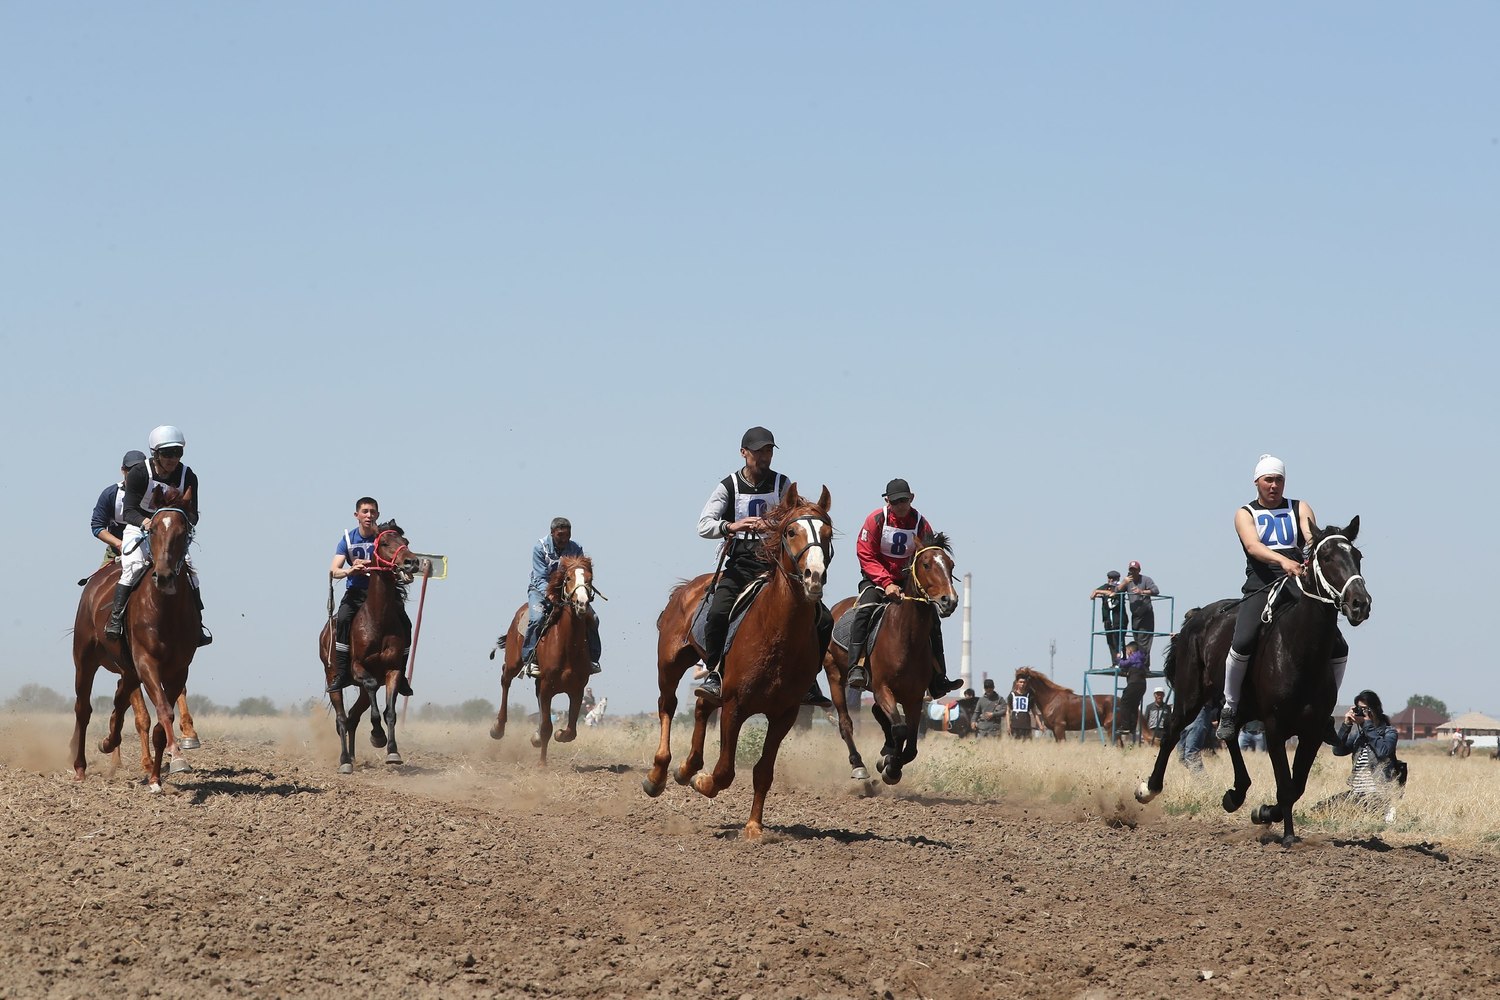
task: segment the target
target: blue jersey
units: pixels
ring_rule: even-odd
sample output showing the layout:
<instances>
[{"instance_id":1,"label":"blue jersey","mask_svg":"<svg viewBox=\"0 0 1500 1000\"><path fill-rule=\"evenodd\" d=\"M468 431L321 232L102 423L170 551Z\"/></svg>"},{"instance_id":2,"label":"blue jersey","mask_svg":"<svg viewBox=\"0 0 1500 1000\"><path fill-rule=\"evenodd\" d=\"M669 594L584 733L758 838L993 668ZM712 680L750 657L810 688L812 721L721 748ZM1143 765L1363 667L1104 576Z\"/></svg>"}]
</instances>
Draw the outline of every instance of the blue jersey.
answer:
<instances>
[{"instance_id":1,"label":"blue jersey","mask_svg":"<svg viewBox=\"0 0 1500 1000\"><path fill-rule=\"evenodd\" d=\"M351 565L355 559L362 559L373 562L375 555L375 545L378 534L367 539L361 535L358 528L345 531L336 547L335 554L345 556L346 564ZM368 576L361 574L346 577L346 589L354 588L367 589L369 584Z\"/></svg>"}]
</instances>

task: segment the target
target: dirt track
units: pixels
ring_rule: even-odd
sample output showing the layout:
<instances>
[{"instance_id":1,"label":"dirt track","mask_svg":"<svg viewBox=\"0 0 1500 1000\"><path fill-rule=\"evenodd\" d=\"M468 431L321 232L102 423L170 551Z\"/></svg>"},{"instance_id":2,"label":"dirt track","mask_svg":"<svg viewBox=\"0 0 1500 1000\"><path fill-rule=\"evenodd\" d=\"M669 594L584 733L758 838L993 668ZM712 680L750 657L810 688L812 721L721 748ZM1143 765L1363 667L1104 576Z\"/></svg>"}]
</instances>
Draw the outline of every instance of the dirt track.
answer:
<instances>
[{"instance_id":1,"label":"dirt track","mask_svg":"<svg viewBox=\"0 0 1500 1000\"><path fill-rule=\"evenodd\" d=\"M301 742L217 737L207 723L194 772L173 777L161 796L94 756L88 781L76 784L59 765L63 752L27 751L42 729L8 726L0 752L0 795L7 809L0 866L7 889L0 929L1 996L620 996L1086 997L1255 995L1472 997L1500 995L1500 860L1492 853L1310 837L1293 852L1262 845L1240 817L1184 818L1106 798L1087 806L992 804L897 792L862 798L844 786L836 752L814 777L792 756L767 805L767 838L755 845L737 836L749 805L749 772L714 802L674 785L654 801L638 789L646 754L558 758L539 775L522 740L507 739L503 753L469 730L441 741L405 738L406 768L376 766L361 736L362 769L340 779L331 732Z\"/></svg>"}]
</instances>

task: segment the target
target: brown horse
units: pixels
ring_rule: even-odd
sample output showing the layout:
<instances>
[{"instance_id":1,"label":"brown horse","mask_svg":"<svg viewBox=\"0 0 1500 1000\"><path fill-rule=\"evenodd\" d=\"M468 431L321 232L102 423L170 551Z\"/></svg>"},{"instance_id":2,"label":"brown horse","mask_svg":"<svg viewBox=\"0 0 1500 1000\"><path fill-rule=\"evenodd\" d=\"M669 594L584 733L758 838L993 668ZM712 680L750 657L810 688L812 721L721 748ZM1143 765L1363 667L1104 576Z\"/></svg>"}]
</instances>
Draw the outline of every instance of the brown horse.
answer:
<instances>
[{"instance_id":1,"label":"brown horse","mask_svg":"<svg viewBox=\"0 0 1500 1000\"><path fill-rule=\"evenodd\" d=\"M98 749L109 754L119 747L124 710L141 686L156 709L157 722L152 732L152 753L144 762L152 791L160 791L162 756L167 755L172 773L190 770L175 736L174 706L184 695L189 667L198 646L201 620L184 568L193 531L188 513L168 505L155 511L145 536L150 541L152 562L150 574L130 595L125 610L125 636L116 641L105 634L120 568L108 567L91 577L81 595L74 630L75 691L74 774L79 781L86 775L85 736L92 709L90 698L93 678L100 665L120 675L108 730Z\"/></svg>"},{"instance_id":2,"label":"brown horse","mask_svg":"<svg viewBox=\"0 0 1500 1000\"><path fill-rule=\"evenodd\" d=\"M1069 731L1098 728L1108 730L1112 725L1114 713L1114 698L1103 695L1092 696L1092 708L1086 710L1084 699L1073 690L1059 685L1032 668L1024 667L1017 670L1015 677L1025 681L1025 691L1041 719L1044 728L1050 730L1058 742L1064 741Z\"/></svg>"},{"instance_id":3,"label":"brown horse","mask_svg":"<svg viewBox=\"0 0 1500 1000\"><path fill-rule=\"evenodd\" d=\"M385 760L389 765L405 763L396 745L396 694L411 694L404 674L412 639L412 625L404 607L407 586L415 576L405 561L410 546L400 526L393 520L378 525L373 557L367 570L369 577L368 593L363 605L356 611L350 625L351 672L361 691L352 709L346 713L341 687L328 694L336 715L336 726L341 745L339 773L353 773L355 736L360 719L367 708L371 710L371 746L387 749ZM333 620L329 620L320 634L319 651L328 684L332 684L337 673L333 661ZM386 704L382 714L375 696L381 686L385 688Z\"/></svg>"},{"instance_id":4,"label":"brown horse","mask_svg":"<svg viewBox=\"0 0 1500 1000\"><path fill-rule=\"evenodd\" d=\"M549 622L537 644L535 656L539 673L536 681L539 727L530 742L540 749L539 766L546 766L548 743L553 736L552 699L560 693L568 697L567 724L555 734L557 743L569 743L577 737L577 721L591 666L588 635L594 614L592 602L594 595L592 560L586 556L564 556L552 572L548 580ZM528 617L528 604L521 604L500 644L505 651L502 679L502 702L489 736L502 739L507 725L509 687L522 670L521 653Z\"/></svg>"},{"instance_id":5,"label":"brown horse","mask_svg":"<svg viewBox=\"0 0 1500 1000\"><path fill-rule=\"evenodd\" d=\"M821 665L816 620L831 554L833 524L828 516L831 495L825 486L816 504L803 500L793 482L778 505L766 514L761 556L774 567L763 590L744 614L734 641L722 664L722 703L713 706L705 697L696 700L691 750L674 774L676 780L711 798L730 786L735 776L735 757L741 725L752 715L766 714L767 726L762 753L753 770L754 797L745 835L752 840L761 837L763 802L772 782L780 743L796 721L802 701ZM675 587L659 620L658 664L660 743L642 788L653 797L662 792L670 763L670 728L677 704L676 687L685 671L703 654L690 637L690 624L710 578L702 577ZM707 720L717 707L720 711L720 754L712 774L701 774Z\"/></svg>"},{"instance_id":6,"label":"brown horse","mask_svg":"<svg viewBox=\"0 0 1500 1000\"><path fill-rule=\"evenodd\" d=\"M876 767L886 785L900 782L903 766L916 758L921 707L937 663L930 636L940 619L950 616L959 604L953 584L953 564L950 541L945 533L936 533L917 550L902 576L902 594L885 611L876 646L867 654L874 700L872 711L886 736ZM853 729L844 694L848 651L831 643L825 661L839 723L839 731L849 751L849 759L854 779L869 777L853 739ZM831 610L835 621L854 608L857 598L851 597L841 601Z\"/></svg>"}]
</instances>

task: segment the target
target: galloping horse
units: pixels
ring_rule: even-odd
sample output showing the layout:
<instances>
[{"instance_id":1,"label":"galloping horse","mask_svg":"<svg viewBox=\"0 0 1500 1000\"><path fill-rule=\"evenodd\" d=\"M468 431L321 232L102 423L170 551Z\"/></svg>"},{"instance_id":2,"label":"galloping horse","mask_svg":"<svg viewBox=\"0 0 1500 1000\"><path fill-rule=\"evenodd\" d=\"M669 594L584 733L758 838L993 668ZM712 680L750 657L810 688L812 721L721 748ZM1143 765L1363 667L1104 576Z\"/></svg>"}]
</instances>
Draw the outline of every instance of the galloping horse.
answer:
<instances>
[{"instance_id":1,"label":"galloping horse","mask_svg":"<svg viewBox=\"0 0 1500 1000\"><path fill-rule=\"evenodd\" d=\"M930 636L939 619L949 617L959 605L953 585L954 568L948 536L940 532L925 541L908 564L902 576L902 594L885 610L876 645L867 654L875 703L871 709L886 736L876 767L886 784L896 784L902 778L902 767L917 756L917 738L922 703L937 664ZM839 732L847 747L854 779L869 777L853 739L853 730L844 695L844 680L847 675L848 651L832 643L825 660L839 722ZM835 621L854 608L857 598L851 597L840 601L832 610ZM896 721L899 708L901 721Z\"/></svg>"},{"instance_id":2,"label":"galloping horse","mask_svg":"<svg viewBox=\"0 0 1500 1000\"><path fill-rule=\"evenodd\" d=\"M131 594L126 605L124 638L116 641L105 634L120 570L117 564L93 575L82 590L74 630L75 691L74 774L81 781L86 773L84 738L92 711L90 696L94 675L100 665L120 675L107 735L99 744L100 752L111 753L119 746L124 710L142 685L156 710L157 721L152 733L153 752L144 762L152 792L160 791L163 754L169 756L171 773L191 770L175 737L174 705L184 693L189 667L198 646L201 618L183 567L193 533L190 516L181 508L166 505L156 510L144 538L150 542L152 563L150 575Z\"/></svg>"},{"instance_id":3,"label":"galloping horse","mask_svg":"<svg viewBox=\"0 0 1500 1000\"><path fill-rule=\"evenodd\" d=\"M1346 528L1313 529L1308 570L1302 579L1287 577L1275 584L1268 607L1272 622L1263 626L1246 676L1239 714L1242 719L1258 719L1264 724L1267 748L1276 781L1276 804L1254 808L1251 818L1257 824L1283 823L1282 846L1294 844L1293 807L1305 790L1307 779L1325 736L1330 734L1337 689L1329 661L1341 611L1353 627L1368 618L1372 601L1360 572L1362 555L1353 544L1360 522L1356 516ZM1204 704L1222 697L1225 660L1232 637L1238 601L1228 599L1188 613L1168 653L1163 671L1178 693L1152 773L1135 792L1139 801L1148 802L1163 789L1165 769L1186 721L1195 718ZM1223 808L1230 813L1239 808L1251 783L1237 740L1229 739L1226 745L1234 767L1235 784L1223 794ZM1279 591L1296 585L1301 597L1278 603ZM1298 740L1293 764L1288 767L1285 743L1294 735Z\"/></svg>"},{"instance_id":4,"label":"galloping horse","mask_svg":"<svg viewBox=\"0 0 1500 1000\"><path fill-rule=\"evenodd\" d=\"M763 713L768 718L762 753L753 770L754 798L744 834L752 840L761 837L764 798L771 784L780 743L796 721L803 698L820 667L820 646L815 622L831 556L832 523L828 515L830 496L825 485L816 504L803 500L793 482L779 505L765 514L762 557L773 566L766 585L742 617L737 634L721 666L723 674L721 706L714 706L705 698L696 699L691 751L673 775L680 785L690 781L699 793L712 798L733 782L738 735L746 718ZM690 624L710 579L707 575L676 586L658 620L658 663L660 743L642 788L653 798L663 790L670 761L670 728L677 704L676 687L683 674L702 654L690 635ZM707 721L716 707L720 708L720 754L712 774L701 774Z\"/></svg>"},{"instance_id":5,"label":"galloping horse","mask_svg":"<svg viewBox=\"0 0 1500 1000\"><path fill-rule=\"evenodd\" d=\"M1016 671L1015 678L1025 680L1025 690L1040 718L1044 728L1051 731L1057 742L1065 741L1068 731L1098 728L1107 729L1112 725L1114 713L1114 698L1103 695L1091 695L1092 709L1086 709L1084 699L1073 690L1062 686L1032 668L1024 667Z\"/></svg>"},{"instance_id":6,"label":"galloping horse","mask_svg":"<svg viewBox=\"0 0 1500 1000\"><path fill-rule=\"evenodd\" d=\"M548 743L554 734L551 707L553 696L564 693L568 698L567 724L555 734L558 743L570 742L577 737L577 721L592 665L587 637L593 613L593 563L588 556L564 556L549 576L547 597L552 620L536 646L539 727L530 742L540 749L540 766L546 765ZM502 739L507 724L509 684L521 673L521 655L527 620L528 605L523 603L514 616L501 645L506 650L502 678L502 702L489 736Z\"/></svg>"},{"instance_id":7,"label":"galloping horse","mask_svg":"<svg viewBox=\"0 0 1500 1000\"><path fill-rule=\"evenodd\" d=\"M361 716L368 707L371 711L371 746L387 749L385 760L388 764L404 764L396 743L396 694L411 694L404 674L411 644L412 624L403 607L413 572L403 564L410 545L399 525L393 520L378 525L365 602L354 615L350 625L350 658L352 674L361 691L352 709L346 713L341 687L328 694L336 715L336 726L341 745L339 773L353 773L355 736ZM333 660L333 620L327 621L319 637L319 651L328 684L337 676ZM389 739L381 725L381 714L375 693L383 686L387 697L383 715Z\"/></svg>"}]
</instances>

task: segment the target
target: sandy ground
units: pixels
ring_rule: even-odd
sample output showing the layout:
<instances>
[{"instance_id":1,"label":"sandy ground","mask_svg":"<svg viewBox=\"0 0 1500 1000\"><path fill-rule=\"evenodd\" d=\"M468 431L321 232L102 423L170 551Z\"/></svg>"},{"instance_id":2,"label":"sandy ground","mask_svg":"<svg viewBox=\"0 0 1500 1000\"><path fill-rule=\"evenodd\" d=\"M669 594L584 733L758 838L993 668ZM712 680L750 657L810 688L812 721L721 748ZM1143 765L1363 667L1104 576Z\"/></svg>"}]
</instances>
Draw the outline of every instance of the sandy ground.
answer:
<instances>
[{"instance_id":1,"label":"sandy ground","mask_svg":"<svg viewBox=\"0 0 1500 1000\"><path fill-rule=\"evenodd\" d=\"M411 727L401 742L407 765L387 768L361 738L357 773L339 777L331 721L281 722L282 731L231 731L204 718L193 772L173 776L162 794L150 794L135 769L94 755L86 782L71 780L62 719L12 719L0 729L1 870L7 895L0 919L0 997L203 996L969 997L1500 996L1500 855L1490 848L1311 834L1293 851L1263 844L1242 816L1172 814L1128 800L1129 787L1079 800L1040 792L989 802L902 786L868 793L846 777L841 749L812 736L790 745L767 807L767 837L754 844L738 835L749 806L749 770L715 801L673 784L654 801L640 791L650 736L587 730L540 773L520 726L497 745L478 728Z\"/></svg>"}]
</instances>

